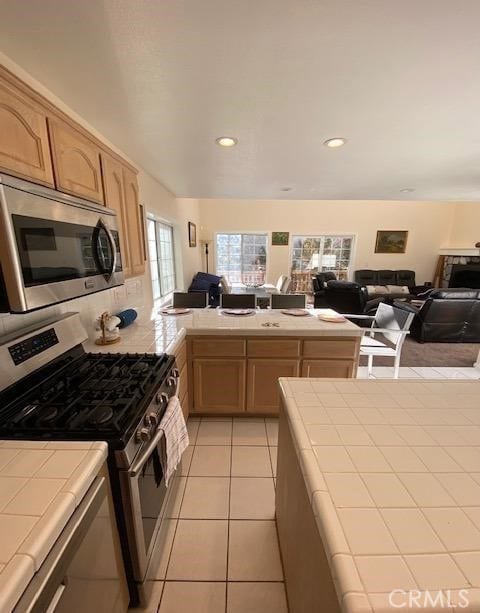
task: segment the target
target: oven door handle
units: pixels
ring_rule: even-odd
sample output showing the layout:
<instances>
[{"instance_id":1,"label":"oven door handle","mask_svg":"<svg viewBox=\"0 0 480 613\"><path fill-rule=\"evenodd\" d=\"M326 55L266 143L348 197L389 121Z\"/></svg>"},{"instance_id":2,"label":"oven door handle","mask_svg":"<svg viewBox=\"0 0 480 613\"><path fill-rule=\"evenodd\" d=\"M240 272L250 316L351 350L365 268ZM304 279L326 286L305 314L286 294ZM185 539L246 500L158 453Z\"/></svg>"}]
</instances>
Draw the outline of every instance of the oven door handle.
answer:
<instances>
[{"instance_id":1,"label":"oven door handle","mask_svg":"<svg viewBox=\"0 0 480 613\"><path fill-rule=\"evenodd\" d=\"M157 446L163 436L163 429L157 429L157 430L154 436L151 440L148 446L144 452L141 456L133 465L129 471L129 476L132 478L136 478L143 468L153 451Z\"/></svg>"}]
</instances>

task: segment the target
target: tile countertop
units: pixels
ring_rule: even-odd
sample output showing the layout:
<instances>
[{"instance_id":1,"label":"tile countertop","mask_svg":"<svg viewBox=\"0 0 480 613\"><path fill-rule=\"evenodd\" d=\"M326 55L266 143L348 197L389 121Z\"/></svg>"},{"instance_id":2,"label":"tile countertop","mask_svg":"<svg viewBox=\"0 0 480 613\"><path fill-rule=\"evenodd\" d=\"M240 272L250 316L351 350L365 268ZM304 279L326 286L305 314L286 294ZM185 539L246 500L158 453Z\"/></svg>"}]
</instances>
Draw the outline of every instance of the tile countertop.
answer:
<instances>
[{"instance_id":1,"label":"tile countertop","mask_svg":"<svg viewBox=\"0 0 480 613\"><path fill-rule=\"evenodd\" d=\"M103 442L34 442L0 441L0 613L10 613L25 589L42 563L96 476L107 456L107 444Z\"/></svg>"},{"instance_id":2,"label":"tile countertop","mask_svg":"<svg viewBox=\"0 0 480 613\"><path fill-rule=\"evenodd\" d=\"M444 610L480 611L480 381L305 379L282 378L280 383L288 421L309 496L343 611L357 613L394 611L408 608L408 591L415 590L421 593L422 611L437 611L425 597L427 590L433 598L443 589ZM465 597L469 603L466 608L454 609L446 606L448 589L452 601L465 605ZM389 601L389 595L392 590L399 590Z\"/></svg>"},{"instance_id":3,"label":"tile countertop","mask_svg":"<svg viewBox=\"0 0 480 613\"><path fill-rule=\"evenodd\" d=\"M257 309L253 315L241 316L231 316L223 314L221 309L193 309L187 314L178 316L161 314L157 309L149 319L139 319L130 326L120 331L122 339L120 343L104 347L97 346L90 340L83 344L87 351L116 352L163 352L172 353L180 341L187 335L254 335L277 336L363 336L364 330L348 321L341 323L331 323L319 320L317 315L321 313L332 313L331 309L311 309L311 316L297 317L284 314L279 310L263 310ZM279 326L264 326L265 323L275 323Z\"/></svg>"}]
</instances>

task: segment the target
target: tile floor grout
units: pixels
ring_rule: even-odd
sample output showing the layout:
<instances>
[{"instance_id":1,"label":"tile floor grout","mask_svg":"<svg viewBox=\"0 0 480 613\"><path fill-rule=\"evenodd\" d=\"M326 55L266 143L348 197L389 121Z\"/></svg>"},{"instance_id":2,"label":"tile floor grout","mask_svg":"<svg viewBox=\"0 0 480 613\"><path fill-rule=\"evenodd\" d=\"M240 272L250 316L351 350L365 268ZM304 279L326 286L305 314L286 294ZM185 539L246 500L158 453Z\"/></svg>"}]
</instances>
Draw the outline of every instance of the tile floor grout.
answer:
<instances>
[{"instance_id":1,"label":"tile floor grout","mask_svg":"<svg viewBox=\"0 0 480 613\"><path fill-rule=\"evenodd\" d=\"M157 613L161 613L163 600L167 583L201 584L206 583L225 584L225 601L224 612L228 613L229 601L229 584L279 584L284 585L284 580L264 580L254 581L246 579L239 579L233 580L229 579L230 543L230 528L231 522L262 522L270 523L275 522L275 518L232 518L231 511L232 489L232 479L267 479L272 481L275 489L274 469L270 449L278 446L273 444L269 436L266 419L262 418L263 427L265 434L265 444L235 443L234 438L234 419L212 420L207 417L201 417L192 419L194 423L198 421L198 425L191 445L192 451L185 473L181 475L185 480L185 484L181 493L181 500L178 508L177 517L173 518L176 523L173 537L169 549L164 578L157 580L163 583L159 602L156 609ZM171 560L175 540L181 520L190 522L197 521L201 522L210 521L227 521L226 576L224 580L176 579L168 579L168 570ZM182 509L186 494L189 480L198 478L205 479L228 479L228 506L226 519L218 519L181 517ZM211 475L190 475L196 447L230 447L229 460L229 471L227 476L223 477ZM265 448L268 454L269 476L243 475L239 476L232 474L233 464L233 453L234 447L250 447ZM226 439L230 442L223 445L202 444L198 442L201 423L231 423L230 435ZM260 420L256 419L247 423L260 423Z\"/></svg>"}]
</instances>

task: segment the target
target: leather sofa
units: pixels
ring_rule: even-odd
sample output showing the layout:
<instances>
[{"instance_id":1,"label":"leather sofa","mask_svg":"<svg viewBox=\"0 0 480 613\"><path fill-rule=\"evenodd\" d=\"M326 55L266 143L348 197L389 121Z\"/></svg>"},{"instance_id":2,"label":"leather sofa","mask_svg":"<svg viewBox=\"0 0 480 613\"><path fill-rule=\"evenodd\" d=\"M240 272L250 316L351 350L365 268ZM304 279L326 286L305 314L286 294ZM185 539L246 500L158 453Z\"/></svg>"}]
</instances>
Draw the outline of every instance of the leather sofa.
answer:
<instances>
[{"instance_id":1,"label":"leather sofa","mask_svg":"<svg viewBox=\"0 0 480 613\"><path fill-rule=\"evenodd\" d=\"M407 298L415 296L420 292L425 291L426 286L415 286L415 272L411 270L377 270L364 269L355 271L354 276L356 282L366 286L368 291L369 299L381 297L392 300L396 298Z\"/></svg>"},{"instance_id":2,"label":"leather sofa","mask_svg":"<svg viewBox=\"0 0 480 613\"><path fill-rule=\"evenodd\" d=\"M390 285L413 287L415 286L415 272L410 270L377 270L363 269L355 271L354 276L355 282L366 286L369 285L381 285L385 286Z\"/></svg>"},{"instance_id":3,"label":"leather sofa","mask_svg":"<svg viewBox=\"0 0 480 613\"><path fill-rule=\"evenodd\" d=\"M327 306L340 313L347 314L357 314L374 315L379 303L383 301L382 298L369 300L366 288L358 283L346 281L331 280L327 282L325 290L325 301Z\"/></svg>"},{"instance_id":4,"label":"leather sofa","mask_svg":"<svg viewBox=\"0 0 480 613\"><path fill-rule=\"evenodd\" d=\"M474 289L454 288L456 289L433 289L417 296L418 299L425 299L424 304L419 308L400 302L395 302L395 306L416 312L410 331L412 337L420 342L467 343L480 343L480 290Z\"/></svg>"}]
</instances>

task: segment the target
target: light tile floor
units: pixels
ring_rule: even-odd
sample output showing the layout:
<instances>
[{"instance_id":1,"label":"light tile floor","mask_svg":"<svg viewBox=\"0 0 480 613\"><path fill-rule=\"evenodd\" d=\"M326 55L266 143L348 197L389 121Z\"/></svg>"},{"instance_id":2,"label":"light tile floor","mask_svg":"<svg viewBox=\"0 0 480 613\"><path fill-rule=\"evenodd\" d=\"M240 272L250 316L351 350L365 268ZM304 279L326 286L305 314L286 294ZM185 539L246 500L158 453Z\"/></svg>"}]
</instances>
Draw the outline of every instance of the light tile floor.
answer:
<instances>
[{"instance_id":1,"label":"light tile floor","mask_svg":"<svg viewBox=\"0 0 480 613\"><path fill-rule=\"evenodd\" d=\"M148 572L152 595L144 612L161 613L287 613L283 574L276 532L274 504L278 429L277 419L233 418L190 418L188 424L191 445L182 458L182 464L175 481L173 498L170 502L167 520L158 537L154 556Z\"/></svg>"},{"instance_id":2,"label":"light tile floor","mask_svg":"<svg viewBox=\"0 0 480 613\"><path fill-rule=\"evenodd\" d=\"M175 492L170 503L167 520L158 537L155 553L148 572L149 586L153 592L143 613L288 613L274 517L274 499L278 433L277 419L221 418L190 418L188 424L190 446L184 455L174 484ZM401 367L400 378L480 379L480 368L411 368ZM373 367L374 378L389 378L393 376L393 367ZM366 378L366 368L359 368L358 377Z\"/></svg>"}]
</instances>

